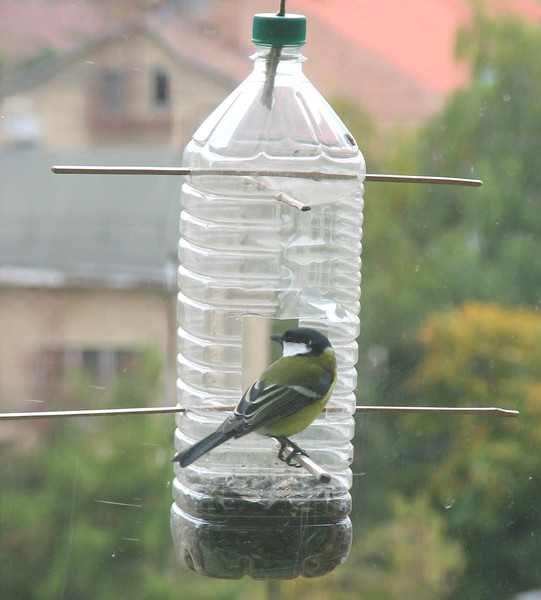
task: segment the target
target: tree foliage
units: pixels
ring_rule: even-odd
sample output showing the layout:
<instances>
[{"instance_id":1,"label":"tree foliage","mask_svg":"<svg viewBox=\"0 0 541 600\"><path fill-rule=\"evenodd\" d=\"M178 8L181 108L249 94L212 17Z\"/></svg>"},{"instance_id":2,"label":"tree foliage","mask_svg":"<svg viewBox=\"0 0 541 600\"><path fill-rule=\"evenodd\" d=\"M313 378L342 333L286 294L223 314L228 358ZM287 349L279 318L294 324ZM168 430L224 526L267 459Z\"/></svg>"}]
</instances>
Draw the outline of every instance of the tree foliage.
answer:
<instances>
[{"instance_id":1,"label":"tree foliage","mask_svg":"<svg viewBox=\"0 0 541 600\"><path fill-rule=\"evenodd\" d=\"M202 587L200 578L179 565L174 553L169 527L172 470L169 461L174 426L170 416L136 416L58 420L49 427L34 429L35 447L23 450L16 445L4 453L0 463L1 513L0 557L0 597L21 600L46 600L68 598L72 600L135 600L224 599L236 597L236 584L225 586L211 580ZM139 368L112 384L106 399L108 406L145 406L153 402L159 392L160 360L150 351ZM79 394L85 397L87 406L94 406L98 400L96 391L80 382Z\"/></svg>"},{"instance_id":2,"label":"tree foliage","mask_svg":"<svg viewBox=\"0 0 541 600\"><path fill-rule=\"evenodd\" d=\"M473 84L450 97L442 112L414 135L393 133L380 161L389 172L474 177L484 180L482 188L383 185L367 185L363 272L363 292L359 399L367 404L497 405L522 410L518 421L463 417L449 418L365 416L361 423L356 468L366 474L355 482L357 517L363 537L381 520L392 519L381 500L399 489L410 498L421 488L431 488L434 508L444 512L452 534L464 547L467 567L450 598L509 598L513 592L541 586L537 566L536 538L541 525L534 499L541 457L537 446L538 414L541 405L536 311L541 299L541 172L538 167L541 139L541 28L514 19L490 20L481 11L470 29L460 33L457 53L472 65Z\"/></svg>"},{"instance_id":3,"label":"tree foliage","mask_svg":"<svg viewBox=\"0 0 541 600\"><path fill-rule=\"evenodd\" d=\"M437 503L449 507L447 513L452 533L461 539L468 554L468 568L461 585L462 597L506 598L509 593L539 586L537 533L541 530L541 510L539 506L541 452L541 316L534 310L512 310L493 304L468 303L450 312L431 315L421 332L423 356L410 382L421 403L430 404L436 399L446 405L508 406L520 410L520 418L514 419L462 418L449 427L445 421L432 419L425 429L424 445L429 437L448 448L444 458L429 467L429 483Z\"/></svg>"},{"instance_id":4,"label":"tree foliage","mask_svg":"<svg viewBox=\"0 0 541 600\"><path fill-rule=\"evenodd\" d=\"M480 13L471 29L461 33L458 45L460 56L472 64L473 80L471 85L450 97L443 110L414 136L390 137L382 161L391 172L480 178L484 181L482 188L470 189L461 187L372 184L366 194L366 228L363 269L363 345L384 344L392 358L408 341L412 343L426 314L471 299L501 302L514 305L535 305L541 298L541 262L531 258L541 254L541 171L538 166L541 141L541 113L538 100L541 96L541 32L539 27L513 19L489 20Z\"/></svg>"}]
</instances>

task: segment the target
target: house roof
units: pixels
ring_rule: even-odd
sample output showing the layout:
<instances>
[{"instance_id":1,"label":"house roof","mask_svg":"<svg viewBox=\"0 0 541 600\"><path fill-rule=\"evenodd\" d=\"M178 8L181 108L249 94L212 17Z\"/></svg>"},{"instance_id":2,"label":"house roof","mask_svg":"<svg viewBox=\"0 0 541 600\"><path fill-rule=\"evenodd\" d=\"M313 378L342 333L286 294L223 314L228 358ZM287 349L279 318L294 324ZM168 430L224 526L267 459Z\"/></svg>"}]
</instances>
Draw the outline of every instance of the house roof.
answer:
<instances>
[{"instance_id":1,"label":"house roof","mask_svg":"<svg viewBox=\"0 0 541 600\"><path fill-rule=\"evenodd\" d=\"M288 0L287 11L307 14L308 25L306 74L329 100L340 97L362 104L381 126L399 123L419 123L438 110L448 94L469 80L467 65L456 61L454 53L457 29L472 19L472 9L469 0L377 0ZM122 29L118 24L138 23L179 58L189 61L214 76L225 76L232 84L239 82L252 70L247 57L252 51L250 23L253 13L276 10L276 0L212 0L163 5L143 15L134 10L116 14L106 5L69 0L42 3L35 0L4 0L0 4L0 50L10 44L10 55L17 56L23 48L43 49L48 46L62 54L80 49L83 39L91 43ZM534 0L486 0L494 13L510 12L541 22L541 5Z\"/></svg>"},{"instance_id":2,"label":"house roof","mask_svg":"<svg viewBox=\"0 0 541 600\"><path fill-rule=\"evenodd\" d=\"M200 39L200 34L194 33L183 23L164 24L163 29L155 19L138 19L132 22L117 24L81 41L69 50L53 54L45 59L30 63L22 68L16 69L6 77L0 79L0 96L8 96L32 87L47 79L68 65L84 60L85 56L101 46L112 43L121 43L133 35L140 33L150 37L159 46L176 60L179 65L188 64L197 68L208 76L223 82L232 89L246 71L246 57L241 58L240 54L229 52L229 57L219 46L213 49L217 61L207 60L210 53L206 52L204 60L192 47L198 48L206 41ZM177 38L183 41L178 43Z\"/></svg>"},{"instance_id":3,"label":"house roof","mask_svg":"<svg viewBox=\"0 0 541 600\"><path fill-rule=\"evenodd\" d=\"M60 153L33 147L7 147L0 151L0 284L47 285L51 286L89 283L115 287L167 287L172 285L170 268L174 269L177 254L179 197L181 181L175 176L111 176L55 175L50 172L52 164L92 164L176 166L180 164L180 155L170 150L120 148L96 151Z\"/></svg>"},{"instance_id":4,"label":"house roof","mask_svg":"<svg viewBox=\"0 0 541 600\"><path fill-rule=\"evenodd\" d=\"M354 48L369 51L409 75L426 88L438 94L447 94L468 81L468 68L455 60L455 40L458 29L472 20L473 12L470 0L379 0L375 2L371 0L290 0L287 8L306 14L308 18L318 19L347 39ZM488 10L494 15L511 14L521 16L526 19L541 22L541 4L534 0L485 0Z\"/></svg>"},{"instance_id":5,"label":"house roof","mask_svg":"<svg viewBox=\"0 0 541 600\"><path fill-rule=\"evenodd\" d=\"M106 21L104 12L95 5L84 2L69 0L58 0L54 2L37 2L30 0L1 0L0 5L0 54L8 71L15 66L26 61L32 61L43 55L73 50L84 40L103 31Z\"/></svg>"},{"instance_id":6,"label":"house roof","mask_svg":"<svg viewBox=\"0 0 541 600\"><path fill-rule=\"evenodd\" d=\"M195 12L190 10L172 11L157 10L147 13L136 11L114 15L110 19L107 6L83 1L61 0L42 2L34 0L1 0L0 5L0 54L4 62L4 77L11 77L14 72L29 71L37 64L49 65L65 61L109 40L127 35L137 30L144 31L176 57L187 60L216 75L240 81L250 69L245 52L234 47L203 22L194 21Z\"/></svg>"},{"instance_id":7,"label":"house roof","mask_svg":"<svg viewBox=\"0 0 541 600\"><path fill-rule=\"evenodd\" d=\"M463 0L407 0L379 0L375 2L367 0L320 0L316 2L308 0L295 0L294 4L301 10L324 22L334 29L355 47L369 50L377 57L389 63L410 76L421 85L438 94L448 93L467 80L467 71L464 65L457 64L454 59L454 42L457 29L468 21L471 12Z\"/></svg>"}]
</instances>

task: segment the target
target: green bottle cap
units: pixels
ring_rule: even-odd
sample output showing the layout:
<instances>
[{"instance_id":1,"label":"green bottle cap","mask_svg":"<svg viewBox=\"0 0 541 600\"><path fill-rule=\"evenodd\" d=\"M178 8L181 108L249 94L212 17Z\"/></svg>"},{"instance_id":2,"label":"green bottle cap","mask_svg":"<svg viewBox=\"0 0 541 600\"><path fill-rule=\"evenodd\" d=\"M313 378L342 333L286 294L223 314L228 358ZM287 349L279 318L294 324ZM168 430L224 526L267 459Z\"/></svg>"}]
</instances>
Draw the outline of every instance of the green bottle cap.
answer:
<instances>
[{"instance_id":1,"label":"green bottle cap","mask_svg":"<svg viewBox=\"0 0 541 600\"><path fill-rule=\"evenodd\" d=\"M252 41L256 44L276 46L291 46L304 45L306 42L306 16L297 14L287 14L280 16L273 13L262 13L254 15L253 26L253 34Z\"/></svg>"}]
</instances>

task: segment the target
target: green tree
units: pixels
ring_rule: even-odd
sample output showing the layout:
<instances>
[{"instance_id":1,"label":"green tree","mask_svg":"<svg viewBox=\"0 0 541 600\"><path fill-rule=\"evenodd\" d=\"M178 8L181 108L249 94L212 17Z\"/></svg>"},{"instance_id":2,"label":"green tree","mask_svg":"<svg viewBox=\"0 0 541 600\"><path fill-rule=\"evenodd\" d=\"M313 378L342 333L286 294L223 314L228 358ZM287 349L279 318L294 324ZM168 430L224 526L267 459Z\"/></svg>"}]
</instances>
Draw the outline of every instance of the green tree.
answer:
<instances>
[{"instance_id":1,"label":"green tree","mask_svg":"<svg viewBox=\"0 0 541 600\"><path fill-rule=\"evenodd\" d=\"M482 188L381 184L367 184L363 252L363 278L358 397L362 404L496 404L519 408L526 395L514 396L513 384L522 385L519 373L532 371L533 348L528 358L505 376L497 370L504 367L478 355L472 368L482 371L489 364L496 390L477 390L468 376L471 356L465 355L461 368L452 369L456 380L452 391L432 385L429 390L411 385L412 377L418 381L419 363L426 364L426 347L417 334L431 312L445 312L468 301L497 302L519 309L539 307L541 283L541 194L539 160L541 137L541 31L539 26L512 19L491 20L481 10L472 26L460 34L456 52L472 66L472 84L450 97L441 112L417 132L391 133L381 145L379 164L387 172L476 177L484 181ZM532 487L537 479L525 437L517 446L513 427L524 428L522 415L517 423L463 417L453 419L372 415L359 418L355 471L367 475L356 478L354 490L357 532L361 540L379 522L391 518L384 499L398 488L409 498L427 484L431 467L439 470L452 448L458 456L464 451L464 470L472 459L479 478L486 467L487 474L498 472L488 468L495 456L523 451L524 485ZM504 510L503 499L497 509L486 507L487 520L493 518L493 533L488 536L488 527L472 520L476 500L472 495L467 524L461 531L458 516L466 505L456 499L453 488L441 484L438 505L452 521L452 533L465 543L468 566L462 589L462 598L503 597L511 591L539 585L533 567L537 514L527 487L523 501L515 494L508 498L513 508ZM433 362L441 371L457 357L449 343ZM475 458L467 450L486 427L491 444L480 443ZM485 344L485 354L500 340L491 333ZM508 512L521 511L515 522ZM459 483L462 479L462 470L453 474ZM530 394L538 393L532 378ZM481 460L483 450L493 458ZM361 147L363 139L354 131ZM535 416L534 403L528 409ZM521 527L524 535L514 536ZM501 557L502 569L495 566Z\"/></svg>"},{"instance_id":2,"label":"green tree","mask_svg":"<svg viewBox=\"0 0 541 600\"><path fill-rule=\"evenodd\" d=\"M451 533L459 539L466 550L467 568L459 590L452 598L509 598L511 594L541 586L538 564L539 543L537 537L541 529L541 510L539 503L541 488L541 355L541 316L533 310L507 309L495 304L468 303L452 311L431 315L420 334L424 355L409 383L419 401L426 404L503 406L521 410L518 419L502 419L482 417L456 417L451 427L448 419L423 418L423 436L411 450L425 456L423 448L437 445L446 452L438 461L426 460L421 472L424 480L428 479L437 506L445 507ZM419 471L410 470L406 475L414 486L420 482Z\"/></svg>"},{"instance_id":3,"label":"green tree","mask_svg":"<svg viewBox=\"0 0 541 600\"><path fill-rule=\"evenodd\" d=\"M170 484L173 475L170 461L174 423L171 416L134 416L64 419L45 423L38 420L32 430L35 444L32 448L5 447L0 464L0 597L21 600L121 600L180 600L237 599L238 582L228 584L204 579L181 566L175 556L169 528L169 511L172 500ZM148 353L138 369L114 382L108 394L108 406L148 406L160 392L160 363L154 353ZM86 398L86 406L96 405L95 391L79 382L79 393Z\"/></svg>"},{"instance_id":4,"label":"green tree","mask_svg":"<svg viewBox=\"0 0 541 600\"><path fill-rule=\"evenodd\" d=\"M361 404L408 404L417 401L404 384L420 359L417 333L428 314L458 305L469 299L500 302L515 306L538 306L541 283L541 261L535 260L541 253L541 172L537 167L541 137L541 28L512 18L491 21L481 11L470 29L462 32L457 43L459 57L471 64L473 83L450 97L441 113L414 134L406 132L387 136L379 161L386 172L478 177L485 183L481 188L387 184L367 184L363 253L363 276L358 397ZM363 471L380 467L376 462L386 447L390 450L383 460L390 464L391 449L399 437L400 418L370 416L362 421L367 424L357 442L364 452ZM379 483L392 487L392 476L387 480L382 473Z\"/></svg>"},{"instance_id":5,"label":"green tree","mask_svg":"<svg viewBox=\"0 0 541 600\"><path fill-rule=\"evenodd\" d=\"M443 186L376 184L367 185L363 273L363 287L361 355L365 364L373 362L369 351L376 345L385 348L389 360L387 373L376 372L376 394L379 389L391 400L403 394L401 384L416 360L416 332L428 313L461 303L470 298L516 305L536 305L541 298L541 262L532 259L541 254L541 171L538 166L541 143L541 27L510 18L490 21L481 11L471 28L462 32L457 43L457 54L472 66L472 85L450 96L443 110L417 133L390 136L379 160L386 171L482 178L484 185L477 189Z\"/></svg>"},{"instance_id":6,"label":"green tree","mask_svg":"<svg viewBox=\"0 0 541 600\"><path fill-rule=\"evenodd\" d=\"M541 148L541 108L538 101L541 93L541 27L512 18L489 20L480 11L473 26L459 36L457 47L459 56L469 61L473 71L473 85L453 96L440 117L430 123L421 139L419 156L424 158L421 165L433 172L443 172L465 176L476 175L483 179L485 185L470 197L457 188L446 190L438 220L426 235L433 258L447 274L449 293L459 302L469 296L515 304L527 303L532 305L538 302L541 285L541 266L530 259L541 251L541 173L538 167L538 158ZM451 253L447 234L450 230L456 234Z\"/></svg>"}]
</instances>

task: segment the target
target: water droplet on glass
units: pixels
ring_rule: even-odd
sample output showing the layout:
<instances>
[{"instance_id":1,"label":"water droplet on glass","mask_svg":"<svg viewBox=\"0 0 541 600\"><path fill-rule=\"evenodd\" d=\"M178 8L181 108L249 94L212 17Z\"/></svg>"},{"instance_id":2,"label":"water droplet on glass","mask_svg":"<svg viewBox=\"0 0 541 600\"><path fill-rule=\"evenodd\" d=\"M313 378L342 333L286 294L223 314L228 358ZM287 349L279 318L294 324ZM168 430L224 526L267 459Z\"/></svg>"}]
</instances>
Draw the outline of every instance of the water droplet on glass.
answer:
<instances>
[{"instance_id":1,"label":"water droplet on glass","mask_svg":"<svg viewBox=\"0 0 541 600\"><path fill-rule=\"evenodd\" d=\"M447 498L445 501L444 505L444 509L447 510L448 510L454 506L455 500L454 498Z\"/></svg>"}]
</instances>

